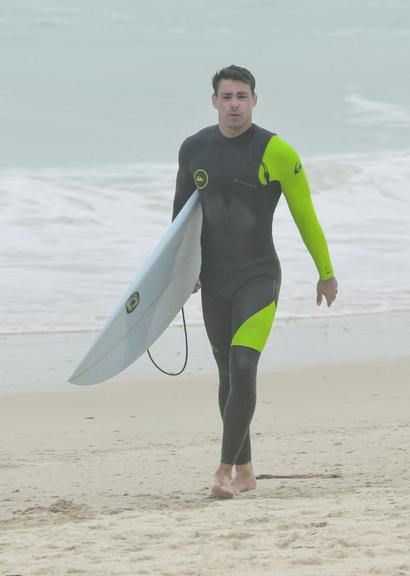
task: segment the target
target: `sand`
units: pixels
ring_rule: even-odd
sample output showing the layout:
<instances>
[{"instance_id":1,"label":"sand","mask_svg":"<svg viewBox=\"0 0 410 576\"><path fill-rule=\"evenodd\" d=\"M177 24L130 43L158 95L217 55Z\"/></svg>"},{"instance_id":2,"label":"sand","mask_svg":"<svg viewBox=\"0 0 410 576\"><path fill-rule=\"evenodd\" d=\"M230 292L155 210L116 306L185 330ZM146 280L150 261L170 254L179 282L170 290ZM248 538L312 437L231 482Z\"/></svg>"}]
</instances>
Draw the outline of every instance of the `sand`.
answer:
<instances>
[{"instance_id":1,"label":"sand","mask_svg":"<svg viewBox=\"0 0 410 576\"><path fill-rule=\"evenodd\" d=\"M219 457L221 424L217 410L215 372L208 358L184 375L173 380L152 372L149 377L136 366L108 383L86 388L63 384L61 366L73 355L74 343L81 348L85 335L61 337L65 344L64 353L46 337L35 335L26 340L25 362L14 366L15 383L30 365L40 367L42 344L46 341L50 361L48 386L18 387L12 384L10 338L5 338L3 370L11 384L0 393L0 576L89 574L120 575L295 575L299 576L410 575L409 379L410 355L384 355L341 362L339 357L330 362L315 356L315 362L274 367L268 361L260 373L257 409L252 428L255 473L261 477L256 491L239 495L227 502L209 499L209 486ZM59 376L52 387L52 365Z\"/></svg>"}]
</instances>

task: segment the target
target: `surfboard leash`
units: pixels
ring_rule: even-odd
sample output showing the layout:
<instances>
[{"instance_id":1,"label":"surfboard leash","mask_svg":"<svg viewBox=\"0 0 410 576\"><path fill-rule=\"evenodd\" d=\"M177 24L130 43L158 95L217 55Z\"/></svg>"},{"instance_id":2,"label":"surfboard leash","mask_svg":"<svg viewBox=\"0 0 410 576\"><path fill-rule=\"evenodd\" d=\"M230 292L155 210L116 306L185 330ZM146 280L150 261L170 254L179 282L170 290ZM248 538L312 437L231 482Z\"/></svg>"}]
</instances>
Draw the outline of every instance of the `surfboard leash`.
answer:
<instances>
[{"instance_id":1,"label":"surfboard leash","mask_svg":"<svg viewBox=\"0 0 410 576\"><path fill-rule=\"evenodd\" d=\"M169 376L177 376L181 374L185 369L187 365L188 359L188 340L186 323L184 311L183 306L181 310L183 321L184 332L185 338L185 358L184 363L182 369L177 372L169 372L160 367L155 361L152 356L149 349L147 349L147 353L151 361L156 368L161 372Z\"/></svg>"}]
</instances>

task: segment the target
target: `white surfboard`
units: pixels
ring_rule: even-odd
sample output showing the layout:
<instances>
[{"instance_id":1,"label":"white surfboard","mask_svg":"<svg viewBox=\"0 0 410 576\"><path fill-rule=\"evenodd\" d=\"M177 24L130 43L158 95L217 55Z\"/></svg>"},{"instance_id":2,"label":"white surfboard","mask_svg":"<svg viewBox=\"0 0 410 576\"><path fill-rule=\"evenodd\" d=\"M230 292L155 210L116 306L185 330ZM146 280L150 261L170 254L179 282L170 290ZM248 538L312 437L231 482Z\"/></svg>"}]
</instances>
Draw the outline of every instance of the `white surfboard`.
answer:
<instances>
[{"instance_id":1,"label":"white surfboard","mask_svg":"<svg viewBox=\"0 0 410 576\"><path fill-rule=\"evenodd\" d=\"M69 380L73 384L88 385L103 381L119 373L143 354L167 328L192 293L200 271L200 238L202 222L202 212L197 191L195 191L172 223L119 302L111 316L106 322L97 338Z\"/></svg>"}]
</instances>

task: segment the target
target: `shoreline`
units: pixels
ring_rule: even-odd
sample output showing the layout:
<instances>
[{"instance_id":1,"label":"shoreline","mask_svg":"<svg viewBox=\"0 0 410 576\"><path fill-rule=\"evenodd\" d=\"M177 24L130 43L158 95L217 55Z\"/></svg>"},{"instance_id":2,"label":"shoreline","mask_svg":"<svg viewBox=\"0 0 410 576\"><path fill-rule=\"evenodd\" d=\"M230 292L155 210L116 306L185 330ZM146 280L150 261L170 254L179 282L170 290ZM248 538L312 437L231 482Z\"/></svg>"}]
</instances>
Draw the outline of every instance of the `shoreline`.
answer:
<instances>
[{"instance_id":1,"label":"shoreline","mask_svg":"<svg viewBox=\"0 0 410 576\"><path fill-rule=\"evenodd\" d=\"M259 373L296 366L300 367L348 362L358 362L383 358L392 358L408 355L410 350L410 311L373 314L296 319L276 318L270 336L259 365ZM66 382L99 332L63 332L56 333L16 334L0 335L0 342L2 353L2 365L0 369L0 394L24 391L64 389L74 386ZM188 326L189 359L185 374L194 377L202 375L216 376L216 367L203 325ZM158 363L167 370L175 371L182 365L185 354L185 344L182 326L171 326L151 348L151 352ZM159 378L168 384L169 378L158 373L145 354L120 374L107 382L114 386L123 381L152 381Z\"/></svg>"},{"instance_id":2,"label":"shoreline","mask_svg":"<svg viewBox=\"0 0 410 576\"><path fill-rule=\"evenodd\" d=\"M209 489L219 458L222 425L217 404L217 373L203 326L189 330L190 358L187 371L173 380L157 372L145 357L111 380L92 386L75 386L65 382L91 341L90 333L0 338L3 354L0 378L0 573L66 576L102 573L108 576L152 575L167 576L218 576L222 564L227 574L266 576L318 576L407 575L410 571L408 555L410 524L410 471L407 464L410 441L408 410L410 399L409 313L308 321L276 321L260 363L257 406L251 429L254 471L260 478L256 491L240 494L229 502L209 499ZM183 360L183 329L171 328L151 351L161 364L170 369Z\"/></svg>"}]
</instances>

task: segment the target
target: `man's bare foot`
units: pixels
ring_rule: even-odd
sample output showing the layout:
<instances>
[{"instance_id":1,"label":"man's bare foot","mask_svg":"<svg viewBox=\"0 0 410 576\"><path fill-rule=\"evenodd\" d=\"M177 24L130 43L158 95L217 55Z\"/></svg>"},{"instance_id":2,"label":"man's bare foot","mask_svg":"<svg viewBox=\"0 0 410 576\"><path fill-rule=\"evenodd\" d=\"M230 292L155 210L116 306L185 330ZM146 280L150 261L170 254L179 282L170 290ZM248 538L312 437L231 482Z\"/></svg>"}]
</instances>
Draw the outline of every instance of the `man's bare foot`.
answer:
<instances>
[{"instance_id":1,"label":"man's bare foot","mask_svg":"<svg viewBox=\"0 0 410 576\"><path fill-rule=\"evenodd\" d=\"M216 498L223 498L228 499L234 497L234 492L231 486L232 472L232 466L225 464L221 464L215 474L215 479L210 491L210 496Z\"/></svg>"},{"instance_id":2,"label":"man's bare foot","mask_svg":"<svg viewBox=\"0 0 410 576\"><path fill-rule=\"evenodd\" d=\"M256 478L252 468L251 463L240 465L236 465L236 472L235 477L231 483L231 487L234 493L247 491L255 489L257 488Z\"/></svg>"}]
</instances>

